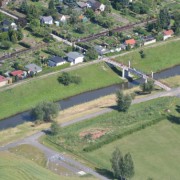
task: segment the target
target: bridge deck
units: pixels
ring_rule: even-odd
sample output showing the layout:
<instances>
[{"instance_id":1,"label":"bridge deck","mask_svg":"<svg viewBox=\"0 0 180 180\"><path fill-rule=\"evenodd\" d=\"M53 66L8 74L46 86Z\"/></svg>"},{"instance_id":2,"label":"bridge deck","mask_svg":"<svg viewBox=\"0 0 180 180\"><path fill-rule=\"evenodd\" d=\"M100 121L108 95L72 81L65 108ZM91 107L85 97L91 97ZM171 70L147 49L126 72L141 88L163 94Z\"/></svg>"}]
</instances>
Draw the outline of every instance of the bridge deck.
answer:
<instances>
[{"instance_id":1,"label":"bridge deck","mask_svg":"<svg viewBox=\"0 0 180 180\"><path fill-rule=\"evenodd\" d=\"M144 79L151 79L155 82L153 83L158 86L167 91L170 91L171 89L171 88L157 80L154 79L150 77L144 73L139 71L134 68L129 68L129 67L125 65L115 61L108 58L104 58L103 60L108 63L121 68L121 69L129 71L131 73L143 78Z\"/></svg>"}]
</instances>

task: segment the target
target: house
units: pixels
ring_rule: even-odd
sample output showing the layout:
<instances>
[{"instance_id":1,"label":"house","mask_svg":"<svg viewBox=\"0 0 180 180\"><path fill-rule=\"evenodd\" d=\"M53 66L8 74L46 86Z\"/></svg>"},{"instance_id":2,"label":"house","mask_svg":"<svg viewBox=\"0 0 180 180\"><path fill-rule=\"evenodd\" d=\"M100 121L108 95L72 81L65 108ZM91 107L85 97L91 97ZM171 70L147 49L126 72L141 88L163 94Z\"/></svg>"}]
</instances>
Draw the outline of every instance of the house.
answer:
<instances>
[{"instance_id":1,"label":"house","mask_svg":"<svg viewBox=\"0 0 180 180\"><path fill-rule=\"evenodd\" d=\"M59 18L59 22L64 23L68 20L67 19L65 15L60 15Z\"/></svg>"},{"instance_id":2,"label":"house","mask_svg":"<svg viewBox=\"0 0 180 180\"><path fill-rule=\"evenodd\" d=\"M131 49L132 48L135 46L136 42L134 39L128 39L130 40L126 40L125 43L126 46L130 45Z\"/></svg>"},{"instance_id":3,"label":"house","mask_svg":"<svg viewBox=\"0 0 180 180\"><path fill-rule=\"evenodd\" d=\"M18 76L19 78L23 78L24 76L24 72L21 70L17 70L10 72L10 75L14 77Z\"/></svg>"},{"instance_id":4,"label":"house","mask_svg":"<svg viewBox=\"0 0 180 180\"><path fill-rule=\"evenodd\" d=\"M78 6L79 7L82 9L85 9L87 6L88 5L84 2L78 1L80 2L76 2L76 3Z\"/></svg>"},{"instance_id":5,"label":"house","mask_svg":"<svg viewBox=\"0 0 180 180\"><path fill-rule=\"evenodd\" d=\"M11 26L12 29L16 31L17 30L17 26L16 23L12 22L10 26Z\"/></svg>"},{"instance_id":6,"label":"house","mask_svg":"<svg viewBox=\"0 0 180 180\"><path fill-rule=\"evenodd\" d=\"M173 36L174 33L173 30L165 30L163 33L163 40L165 40Z\"/></svg>"},{"instance_id":7,"label":"house","mask_svg":"<svg viewBox=\"0 0 180 180\"><path fill-rule=\"evenodd\" d=\"M7 32L8 31L11 24L11 22L7 20L5 20L1 22L1 29L3 32Z\"/></svg>"},{"instance_id":8,"label":"house","mask_svg":"<svg viewBox=\"0 0 180 180\"><path fill-rule=\"evenodd\" d=\"M59 66L64 64L68 62L67 61L61 57L57 56L52 57L48 62L48 65L52 67L55 66Z\"/></svg>"},{"instance_id":9,"label":"house","mask_svg":"<svg viewBox=\"0 0 180 180\"><path fill-rule=\"evenodd\" d=\"M38 73L42 71L42 68L41 67L36 65L37 64L29 64L24 67L28 70L28 73L33 72L34 74Z\"/></svg>"},{"instance_id":10,"label":"house","mask_svg":"<svg viewBox=\"0 0 180 180\"><path fill-rule=\"evenodd\" d=\"M92 0L88 0L87 3L87 7L91 8L96 12L101 12L105 10L105 5L99 2L100 1Z\"/></svg>"},{"instance_id":11,"label":"house","mask_svg":"<svg viewBox=\"0 0 180 180\"><path fill-rule=\"evenodd\" d=\"M53 24L53 20L52 16L41 16L40 19L41 23L46 24L52 25Z\"/></svg>"},{"instance_id":12,"label":"house","mask_svg":"<svg viewBox=\"0 0 180 180\"><path fill-rule=\"evenodd\" d=\"M126 50L126 45L124 44L120 44L121 51L122 50Z\"/></svg>"},{"instance_id":13,"label":"house","mask_svg":"<svg viewBox=\"0 0 180 180\"><path fill-rule=\"evenodd\" d=\"M9 79L11 78L5 78L5 77L0 75L0 87L4 86L8 84L9 84Z\"/></svg>"},{"instance_id":14,"label":"house","mask_svg":"<svg viewBox=\"0 0 180 180\"><path fill-rule=\"evenodd\" d=\"M87 17L83 16L85 15L81 15L78 17L80 21L84 23L88 21Z\"/></svg>"},{"instance_id":15,"label":"house","mask_svg":"<svg viewBox=\"0 0 180 180\"><path fill-rule=\"evenodd\" d=\"M96 52L100 55L103 55L111 51L109 51L109 50L102 46L98 45L97 44L94 48Z\"/></svg>"},{"instance_id":16,"label":"house","mask_svg":"<svg viewBox=\"0 0 180 180\"><path fill-rule=\"evenodd\" d=\"M67 59L70 63L72 65L79 64L77 63L82 63L84 59L84 56L81 54L77 52L69 52L67 55Z\"/></svg>"},{"instance_id":17,"label":"house","mask_svg":"<svg viewBox=\"0 0 180 180\"><path fill-rule=\"evenodd\" d=\"M143 45L148 45L156 42L156 39L151 35L149 36L143 37Z\"/></svg>"}]
</instances>

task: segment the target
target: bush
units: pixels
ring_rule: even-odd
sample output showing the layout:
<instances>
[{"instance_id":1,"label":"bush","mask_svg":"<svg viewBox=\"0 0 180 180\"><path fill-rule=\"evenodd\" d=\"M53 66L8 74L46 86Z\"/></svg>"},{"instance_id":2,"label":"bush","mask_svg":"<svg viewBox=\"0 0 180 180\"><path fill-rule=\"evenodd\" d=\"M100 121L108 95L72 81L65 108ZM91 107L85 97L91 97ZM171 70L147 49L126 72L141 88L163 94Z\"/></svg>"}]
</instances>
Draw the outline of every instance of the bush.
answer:
<instances>
[{"instance_id":1,"label":"bush","mask_svg":"<svg viewBox=\"0 0 180 180\"><path fill-rule=\"evenodd\" d=\"M64 84L62 85L67 86L72 83L76 84L80 84L81 82L81 78L78 76L77 75L75 76L70 75L69 73L63 72L61 76L59 77L58 78L59 83Z\"/></svg>"},{"instance_id":2,"label":"bush","mask_svg":"<svg viewBox=\"0 0 180 180\"><path fill-rule=\"evenodd\" d=\"M53 123L52 121L51 128L51 133L52 135L56 135L59 134L61 128L59 124L55 121Z\"/></svg>"},{"instance_id":3,"label":"bush","mask_svg":"<svg viewBox=\"0 0 180 180\"><path fill-rule=\"evenodd\" d=\"M26 48L31 48L31 45L27 44L29 43L23 42L19 42L20 45Z\"/></svg>"}]
</instances>

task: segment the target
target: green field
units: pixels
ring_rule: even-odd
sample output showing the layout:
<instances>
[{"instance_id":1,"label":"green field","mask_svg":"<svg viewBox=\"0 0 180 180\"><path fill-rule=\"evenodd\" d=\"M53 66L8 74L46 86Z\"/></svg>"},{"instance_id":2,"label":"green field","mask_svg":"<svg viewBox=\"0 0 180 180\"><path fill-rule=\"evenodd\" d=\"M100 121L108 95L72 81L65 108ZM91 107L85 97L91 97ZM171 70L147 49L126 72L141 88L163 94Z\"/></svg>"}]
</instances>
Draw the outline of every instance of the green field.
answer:
<instances>
[{"instance_id":1,"label":"green field","mask_svg":"<svg viewBox=\"0 0 180 180\"><path fill-rule=\"evenodd\" d=\"M40 79L35 79L28 82L19 86L0 92L0 119L31 108L41 101L54 101L78 94L86 91L95 89L122 82L118 75L107 66L103 62L98 64L90 65L70 72L71 74L78 75L82 78L82 83L79 85L72 84L66 87L60 84L57 80L60 74L52 75L48 77Z\"/></svg>"},{"instance_id":2,"label":"green field","mask_svg":"<svg viewBox=\"0 0 180 180\"><path fill-rule=\"evenodd\" d=\"M132 106L127 114L119 113L115 111L105 114L93 119L88 120L85 122L78 123L62 129L60 134L54 137L52 136L47 136L43 138L43 141L61 151L65 151L70 152L83 159L92 166L99 169L104 169L111 172L110 162L109 160L114 149L117 145L124 153L131 152L134 160L136 176L132 179L146 179L150 177L157 179L166 179L166 177L175 180L180 178L180 174L178 166L180 162L179 150L180 146L180 127L175 123L180 123L180 116L179 112L180 104L180 99L169 97L162 98L138 104ZM91 137L81 137L80 134L84 132L94 132L95 129L107 130L107 133L99 138L95 139ZM82 148L91 147L97 144L101 144L103 142L105 143L100 146L96 146L95 150L89 150L88 152L84 152ZM131 132L115 140L111 138L113 137L127 132ZM146 128L142 125L147 125ZM140 126L140 129L135 129ZM134 129L136 131L129 131Z\"/></svg>"},{"instance_id":3,"label":"green field","mask_svg":"<svg viewBox=\"0 0 180 180\"><path fill-rule=\"evenodd\" d=\"M94 163L99 167L111 170L111 166L109 160L113 151L115 147L119 147L124 154L130 152L133 158L135 166L135 176L131 179L136 180L142 179L147 180L149 176L155 180L171 180L169 179L176 180L180 180L180 173L179 169L180 159L179 153L180 145L180 126L176 124L172 124L170 121L164 120L157 124L123 138L108 145L106 145L102 148L86 154L86 158Z\"/></svg>"},{"instance_id":4,"label":"green field","mask_svg":"<svg viewBox=\"0 0 180 180\"><path fill-rule=\"evenodd\" d=\"M46 180L50 179L53 180L57 180L61 178L59 176L54 174L48 170L38 165L31 161L21 157L13 155L13 154L6 152L1 152L0 155L0 176L2 180L11 180L9 179L18 180Z\"/></svg>"},{"instance_id":5,"label":"green field","mask_svg":"<svg viewBox=\"0 0 180 180\"><path fill-rule=\"evenodd\" d=\"M53 173L49 170L40 166L35 163L20 156L17 156L11 153L7 152L0 152L0 179L3 180L72 180L70 179L77 180L81 180L85 179L90 180L95 180L95 178L89 176L81 177L70 176L68 177L64 176L60 176Z\"/></svg>"},{"instance_id":6,"label":"green field","mask_svg":"<svg viewBox=\"0 0 180 180\"><path fill-rule=\"evenodd\" d=\"M131 62L131 66L142 71L146 73L151 73L151 71L156 72L160 71L167 68L171 67L175 65L180 64L180 50L179 52L180 46L180 41L177 41L173 42L169 42L160 46L153 47L151 48L147 48L143 50L146 56L143 60L140 56L139 50L128 54L124 56L118 57L115 59L123 63L128 65L128 61L130 60Z\"/></svg>"}]
</instances>

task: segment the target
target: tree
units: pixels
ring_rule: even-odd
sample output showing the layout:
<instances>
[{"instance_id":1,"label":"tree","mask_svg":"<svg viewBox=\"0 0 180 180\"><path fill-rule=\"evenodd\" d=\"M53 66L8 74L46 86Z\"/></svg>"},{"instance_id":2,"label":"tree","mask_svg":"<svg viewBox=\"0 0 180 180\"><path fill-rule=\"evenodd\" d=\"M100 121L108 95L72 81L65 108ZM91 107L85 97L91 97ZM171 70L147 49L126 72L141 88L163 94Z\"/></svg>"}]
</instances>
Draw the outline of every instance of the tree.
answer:
<instances>
[{"instance_id":1,"label":"tree","mask_svg":"<svg viewBox=\"0 0 180 180\"><path fill-rule=\"evenodd\" d=\"M51 134L53 135L57 135L60 131L61 129L59 124L55 121L53 121L51 125Z\"/></svg>"},{"instance_id":2,"label":"tree","mask_svg":"<svg viewBox=\"0 0 180 180\"><path fill-rule=\"evenodd\" d=\"M54 0L50 0L49 5L48 3L48 8L51 9L55 10L53 9L55 9Z\"/></svg>"},{"instance_id":3,"label":"tree","mask_svg":"<svg viewBox=\"0 0 180 180\"><path fill-rule=\"evenodd\" d=\"M133 177L134 173L134 164L130 153L127 153L124 157L124 162L123 160L124 164L124 173L125 171L124 175L126 178L130 178Z\"/></svg>"},{"instance_id":4,"label":"tree","mask_svg":"<svg viewBox=\"0 0 180 180\"><path fill-rule=\"evenodd\" d=\"M118 91L116 95L117 101L116 99L118 110L119 111L121 111L126 112L129 108L131 104L132 100L131 96L129 95L123 95L125 94L121 91Z\"/></svg>"},{"instance_id":5,"label":"tree","mask_svg":"<svg viewBox=\"0 0 180 180\"><path fill-rule=\"evenodd\" d=\"M154 81L152 80L146 80L148 81L142 84L140 85L142 86L140 86L143 92L151 93L151 92L154 88Z\"/></svg>"},{"instance_id":6,"label":"tree","mask_svg":"<svg viewBox=\"0 0 180 180\"><path fill-rule=\"evenodd\" d=\"M20 27L17 31L17 38L19 41L23 39L23 33L21 28Z\"/></svg>"},{"instance_id":7,"label":"tree","mask_svg":"<svg viewBox=\"0 0 180 180\"><path fill-rule=\"evenodd\" d=\"M158 17L159 21L159 24L161 28L166 29L167 29L170 23L170 16L168 11L165 7L164 9L161 9L159 15L159 19Z\"/></svg>"},{"instance_id":8,"label":"tree","mask_svg":"<svg viewBox=\"0 0 180 180\"><path fill-rule=\"evenodd\" d=\"M68 86L71 82L71 77L68 73L64 72L62 74L58 79L59 82L65 86Z\"/></svg>"},{"instance_id":9,"label":"tree","mask_svg":"<svg viewBox=\"0 0 180 180\"><path fill-rule=\"evenodd\" d=\"M57 117L59 110L60 107L59 106L57 103L49 102L43 102L39 104L34 108L32 109L31 114L34 119L39 121L42 122L40 121L48 122L52 121L55 117Z\"/></svg>"},{"instance_id":10,"label":"tree","mask_svg":"<svg viewBox=\"0 0 180 180\"><path fill-rule=\"evenodd\" d=\"M96 60L98 58L98 54L95 50L94 48L91 48L86 51L85 61Z\"/></svg>"},{"instance_id":11,"label":"tree","mask_svg":"<svg viewBox=\"0 0 180 180\"><path fill-rule=\"evenodd\" d=\"M130 153L125 154L124 158L120 150L118 149L120 148L116 148L112 154L112 157L110 161L111 163L112 168L114 175L115 178L120 179L129 178L133 177L134 173L134 164Z\"/></svg>"},{"instance_id":12,"label":"tree","mask_svg":"<svg viewBox=\"0 0 180 180\"><path fill-rule=\"evenodd\" d=\"M20 10L21 12L26 14L28 12L29 8L29 7L26 0L22 2L20 6Z\"/></svg>"}]
</instances>

